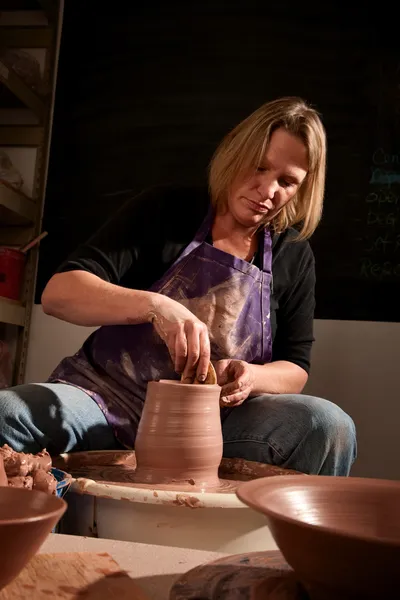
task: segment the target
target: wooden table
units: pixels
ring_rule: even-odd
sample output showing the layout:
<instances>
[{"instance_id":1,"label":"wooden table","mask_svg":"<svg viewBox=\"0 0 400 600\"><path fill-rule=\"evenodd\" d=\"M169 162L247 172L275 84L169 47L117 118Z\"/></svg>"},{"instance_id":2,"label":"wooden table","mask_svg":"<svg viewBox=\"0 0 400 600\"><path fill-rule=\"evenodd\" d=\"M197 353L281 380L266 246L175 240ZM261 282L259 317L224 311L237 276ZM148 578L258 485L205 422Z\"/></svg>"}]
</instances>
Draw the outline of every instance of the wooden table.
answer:
<instances>
[{"instance_id":1,"label":"wooden table","mask_svg":"<svg viewBox=\"0 0 400 600\"><path fill-rule=\"evenodd\" d=\"M212 561L227 555L218 553L180 548L160 546L118 541L57 534L51 534L39 551L41 553L76 552L85 552L108 553L141 587L151 600L168 600L169 592L172 585L180 575L203 563Z\"/></svg>"},{"instance_id":2,"label":"wooden table","mask_svg":"<svg viewBox=\"0 0 400 600\"><path fill-rule=\"evenodd\" d=\"M29 596L33 600L41 600L51 597L55 600L112 600L169 600L172 587L171 599L180 600L196 597L202 597L212 600L240 600L253 596L253 592L261 584L272 582L279 578L279 586L291 584L292 572L278 551L256 552L233 555L179 547L163 546L59 534L51 534L39 551L13 581L0 591L0 600L25 600Z\"/></svg>"}]
</instances>

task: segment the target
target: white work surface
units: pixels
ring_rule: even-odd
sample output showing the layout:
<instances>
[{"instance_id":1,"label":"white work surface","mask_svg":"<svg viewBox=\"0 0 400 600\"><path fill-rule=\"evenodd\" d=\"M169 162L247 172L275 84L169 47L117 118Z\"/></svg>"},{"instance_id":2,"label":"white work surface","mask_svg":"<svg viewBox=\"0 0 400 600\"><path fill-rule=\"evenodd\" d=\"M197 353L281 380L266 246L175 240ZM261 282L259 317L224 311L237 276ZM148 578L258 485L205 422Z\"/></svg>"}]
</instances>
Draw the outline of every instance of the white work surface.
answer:
<instances>
[{"instance_id":1,"label":"white work surface","mask_svg":"<svg viewBox=\"0 0 400 600\"><path fill-rule=\"evenodd\" d=\"M38 552L45 553L72 552L107 552L118 563L122 570L126 570L132 579L136 581L151 600L168 600L170 589L174 582L180 575L197 566L227 555L219 553L173 547L160 546L136 543L58 534L51 534Z\"/></svg>"}]
</instances>

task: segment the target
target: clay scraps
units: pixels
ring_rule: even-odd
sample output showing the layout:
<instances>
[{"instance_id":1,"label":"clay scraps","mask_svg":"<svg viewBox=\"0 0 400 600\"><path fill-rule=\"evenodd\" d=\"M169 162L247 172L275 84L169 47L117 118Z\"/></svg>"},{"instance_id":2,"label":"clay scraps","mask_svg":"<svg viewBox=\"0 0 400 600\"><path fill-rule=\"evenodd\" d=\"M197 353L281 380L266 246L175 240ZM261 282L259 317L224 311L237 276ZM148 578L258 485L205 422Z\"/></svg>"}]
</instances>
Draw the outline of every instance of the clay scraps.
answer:
<instances>
[{"instance_id":1,"label":"clay scraps","mask_svg":"<svg viewBox=\"0 0 400 600\"><path fill-rule=\"evenodd\" d=\"M51 472L52 464L52 460L49 454L45 449L37 454L31 454L14 451L11 447L6 444L0 447L0 486L5 486L39 490L54 495L56 494L57 481Z\"/></svg>"}]
</instances>

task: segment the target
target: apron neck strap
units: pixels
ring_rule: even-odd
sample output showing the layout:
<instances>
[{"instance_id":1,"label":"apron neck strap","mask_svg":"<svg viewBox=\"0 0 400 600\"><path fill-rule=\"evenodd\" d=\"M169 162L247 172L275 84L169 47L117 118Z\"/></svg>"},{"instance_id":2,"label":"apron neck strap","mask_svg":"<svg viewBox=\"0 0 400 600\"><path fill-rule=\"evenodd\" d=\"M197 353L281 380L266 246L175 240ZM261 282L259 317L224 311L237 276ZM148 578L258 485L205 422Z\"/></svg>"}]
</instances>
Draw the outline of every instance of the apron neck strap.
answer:
<instances>
[{"instance_id":1,"label":"apron neck strap","mask_svg":"<svg viewBox=\"0 0 400 600\"><path fill-rule=\"evenodd\" d=\"M272 271L272 236L269 228L265 227L260 237L260 241L262 245L260 253L261 261L261 270L271 273ZM215 213L212 205L211 204L202 223L197 232L193 241L196 247L206 240L207 237L211 230Z\"/></svg>"},{"instance_id":2,"label":"apron neck strap","mask_svg":"<svg viewBox=\"0 0 400 600\"><path fill-rule=\"evenodd\" d=\"M265 227L263 233L262 238L262 242L263 246L261 254L261 265L262 271L272 273L272 238L270 230L268 227Z\"/></svg>"}]
</instances>

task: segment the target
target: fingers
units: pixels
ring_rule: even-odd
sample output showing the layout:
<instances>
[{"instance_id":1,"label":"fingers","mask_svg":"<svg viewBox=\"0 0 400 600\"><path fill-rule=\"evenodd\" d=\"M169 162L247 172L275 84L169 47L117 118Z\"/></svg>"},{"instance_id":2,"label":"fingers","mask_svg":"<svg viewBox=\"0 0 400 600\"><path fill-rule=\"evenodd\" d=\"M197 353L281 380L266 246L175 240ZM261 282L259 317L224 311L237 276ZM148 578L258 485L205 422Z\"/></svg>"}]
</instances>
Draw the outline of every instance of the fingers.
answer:
<instances>
[{"instance_id":1,"label":"fingers","mask_svg":"<svg viewBox=\"0 0 400 600\"><path fill-rule=\"evenodd\" d=\"M251 386L251 380L249 372L239 367L233 375L233 381L231 381L222 387L221 397L229 397L237 393L241 392L246 388Z\"/></svg>"},{"instance_id":2,"label":"fingers","mask_svg":"<svg viewBox=\"0 0 400 600\"><path fill-rule=\"evenodd\" d=\"M246 385L236 391L232 392L228 394L223 391L221 395L221 399L220 404L225 407L230 406L236 406L242 403L247 399L251 392L251 385Z\"/></svg>"},{"instance_id":3,"label":"fingers","mask_svg":"<svg viewBox=\"0 0 400 600\"><path fill-rule=\"evenodd\" d=\"M188 347L186 364L183 373L183 382L186 383L193 381L195 375L197 362L198 362L200 354L200 349L199 332L195 326L191 323L186 329L187 349Z\"/></svg>"},{"instance_id":4,"label":"fingers","mask_svg":"<svg viewBox=\"0 0 400 600\"><path fill-rule=\"evenodd\" d=\"M218 385L222 387L226 385L229 381L229 375L228 371L230 360L228 359L223 359L213 363L216 372Z\"/></svg>"},{"instance_id":5,"label":"fingers","mask_svg":"<svg viewBox=\"0 0 400 600\"><path fill-rule=\"evenodd\" d=\"M237 406L241 404L248 398L251 391L251 387L247 387L242 390L228 396L222 396L220 403L222 407L232 407Z\"/></svg>"},{"instance_id":6,"label":"fingers","mask_svg":"<svg viewBox=\"0 0 400 600\"><path fill-rule=\"evenodd\" d=\"M182 375L182 381L192 384L197 374L197 378L200 382L205 380L207 376L210 360L210 344L208 331L206 325L199 320L189 311L177 302L168 299L166 314L155 314L151 321L155 329L161 338L166 344L173 362L175 371ZM169 306L168 302L172 302L172 306Z\"/></svg>"},{"instance_id":7,"label":"fingers","mask_svg":"<svg viewBox=\"0 0 400 600\"><path fill-rule=\"evenodd\" d=\"M244 363L239 362L231 363L233 370L232 374L233 380L222 387L221 394L221 406L238 406L246 400L252 391L252 381L251 372L245 367Z\"/></svg>"},{"instance_id":8,"label":"fingers","mask_svg":"<svg viewBox=\"0 0 400 600\"><path fill-rule=\"evenodd\" d=\"M210 344L208 332L205 326L201 328L199 336L200 348L200 352L199 359L196 372L198 381L202 382L206 379L208 371L210 360Z\"/></svg>"},{"instance_id":9,"label":"fingers","mask_svg":"<svg viewBox=\"0 0 400 600\"><path fill-rule=\"evenodd\" d=\"M188 344L186 336L183 325L180 325L178 329L176 334L175 339L173 346L174 347L173 354L174 367L176 372L180 374L184 371L187 359L188 349Z\"/></svg>"},{"instance_id":10,"label":"fingers","mask_svg":"<svg viewBox=\"0 0 400 600\"><path fill-rule=\"evenodd\" d=\"M210 358L210 348L208 332L206 326L200 322L193 321L191 322L187 322L185 327L187 343L187 353L186 364L183 373L183 382L191 382L195 379L196 371L199 377L203 377L203 382L206 377Z\"/></svg>"}]
</instances>

